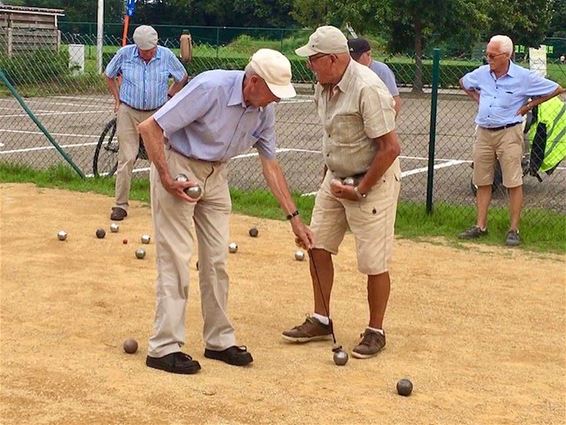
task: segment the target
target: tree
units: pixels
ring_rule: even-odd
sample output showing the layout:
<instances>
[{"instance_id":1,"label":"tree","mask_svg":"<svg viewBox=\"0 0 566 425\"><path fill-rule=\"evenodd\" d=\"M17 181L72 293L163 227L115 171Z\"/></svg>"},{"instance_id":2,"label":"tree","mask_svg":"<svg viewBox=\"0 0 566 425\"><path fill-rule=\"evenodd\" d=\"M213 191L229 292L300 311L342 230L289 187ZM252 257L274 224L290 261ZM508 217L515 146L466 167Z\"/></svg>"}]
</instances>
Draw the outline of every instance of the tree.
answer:
<instances>
[{"instance_id":1,"label":"tree","mask_svg":"<svg viewBox=\"0 0 566 425\"><path fill-rule=\"evenodd\" d=\"M555 37L559 37L566 38L566 0L555 0L550 2L551 13L551 20L547 34L547 36Z\"/></svg>"},{"instance_id":2,"label":"tree","mask_svg":"<svg viewBox=\"0 0 566 425\"><path fill-rule=\"evenodd\" d=\"M292 5L291 16L300 24L305 27L315 28L329 23L328 19L329 11L335 3L328 0L293 0Z\"/></svg>"},{"instance_id":3,"label":"tree","mask_svg":"<svg viewBox=\"0 0 566 425\"><path fill-rule=\"evenodd\" d=\"M545 0L510 0L503 2L495 2L487 3L487 9L489 16L489 24L490 32L484 35L486 39L495 34L503 34L507 35L517 44L533 47L538 47L544 39L551 23L553 11L553 1ZM564 21L562 21L562 27L564 27Z\"/></svg>"},{"instance_id":4,"label":"tree","mask_svg":"<svg viewBox=\"0 0 566 425\"><path fill-rule=\"evenodd\" d=\"M389 48L392 53L409 53L413 50L416 63L413 87L413 91L422 92L422 59L426 44L432 41L438 44L444 42L465 41L467 45L462 48L469 49L472 43L479 38L481 28L487 24L487 16L481 11L484 5L485 0L455 0L451 1L437 0L384 0L377 11L376 22L384 26L388 32Z\"/></svg>"}]
</instances>

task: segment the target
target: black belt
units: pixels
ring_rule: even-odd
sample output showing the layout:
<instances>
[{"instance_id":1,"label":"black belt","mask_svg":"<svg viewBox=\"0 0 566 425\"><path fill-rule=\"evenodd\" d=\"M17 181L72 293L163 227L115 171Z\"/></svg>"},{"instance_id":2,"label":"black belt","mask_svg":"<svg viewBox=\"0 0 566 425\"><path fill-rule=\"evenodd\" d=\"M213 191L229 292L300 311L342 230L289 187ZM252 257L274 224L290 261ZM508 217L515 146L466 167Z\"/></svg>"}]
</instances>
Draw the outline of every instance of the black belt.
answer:
<instances>
[{"instance_id":1,"label":"black belt","mask_svg":"<svg viewBox=\"0 0 566 425\"><path fill-rule=\"evenodd\" d=\"M139 112L149 112L154 111L158 109L159 109L159 107L154 109L149 109L147 110L135 108L125 102L124 102L120 100L121 104L122 103L131 109L132 109Z\"/></svg>"},{"instance_id":2,"label":"black belt","mask_svg":"<svg viewBox=\"0 0 566 425\"><path fill-rule=\"evenodd\" d=\"M517 123L513 123L502 126L496 127L480 127L483 129L491 131L497 131L513 127L522 123L523 122L515 122Z\"/></svg>"}]
</instances>

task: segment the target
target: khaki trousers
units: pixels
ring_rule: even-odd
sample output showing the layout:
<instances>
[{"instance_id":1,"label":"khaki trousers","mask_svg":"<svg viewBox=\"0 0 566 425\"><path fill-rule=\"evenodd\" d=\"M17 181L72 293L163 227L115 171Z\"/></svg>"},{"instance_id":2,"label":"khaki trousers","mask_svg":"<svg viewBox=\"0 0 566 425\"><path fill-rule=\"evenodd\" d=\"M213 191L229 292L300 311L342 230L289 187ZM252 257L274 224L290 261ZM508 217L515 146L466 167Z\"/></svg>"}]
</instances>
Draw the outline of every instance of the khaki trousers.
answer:
<instances>
[{"instance_id":1,"label":"khaki trousers","mask_svg":"<svg viewBox=\"0 0 566 425\"><path fill-rule=\"evenodd\" d=\"M154 114L156 110L150 111L141 111L133 109L123 103L119 107L117 115L117 132L119 145L118 158L118 163L115 186L116 207L120 207L127 211L129 204L129 194L131 183L131 178L134 165L139 149L139 134L137 130L137 125Z\"/></svg>"},{"instance_id":2,"label":"khaki trousers","mask_svg":"<svg viewBox=\"0 0 566 425\"><path fill-rule=\"evenodd\" d=\"M207 349L222 350L236 344L234 329L227 315L227 304L229 280L226 268L227 262L231 203L228 185L226 164L212 163L187 158L166 147L165 155L172 178L181 172L199 183L203 189L203 197L196 205L181 200L167 192L162 185L158 173L153 164L150 170L151 202L157 258L156 309L153 333L149 340L148 355L152 357L161 357L171 353L180 351L185 342L185 315L189 285L189 262L193 253L195 234L198 245L199 279L201 298L201 307L204 324L203 337Z\"/></svg>"}]
</instances>

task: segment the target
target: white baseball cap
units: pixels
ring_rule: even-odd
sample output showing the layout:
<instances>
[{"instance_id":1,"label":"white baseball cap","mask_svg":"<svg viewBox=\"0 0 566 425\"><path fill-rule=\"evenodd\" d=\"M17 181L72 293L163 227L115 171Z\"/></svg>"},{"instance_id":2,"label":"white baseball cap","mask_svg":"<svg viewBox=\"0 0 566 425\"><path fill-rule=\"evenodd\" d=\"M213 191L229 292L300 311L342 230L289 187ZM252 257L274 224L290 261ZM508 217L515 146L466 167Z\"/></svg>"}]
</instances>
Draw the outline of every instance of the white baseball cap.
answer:
<instances>
[{"instance_id":1,"label":"white baseball cap","mask_svg":"<svg viewBox=\"0 0 566 425\"><path fill-rule=\"evenodd\" d=\"M313 56L318 53L328 54L349 53L348 43L346 38L342 32L337 28L333 26L322 26L317 28L315 32L309 37L309 41L306 45L295 50L296 54L303 57Z\"/></svg>"},{"instance_id":2,"label":"white baseball cap","mask_svg":"<svg viewBox=\"0 0 566 425\"><path fill-rule=\"evenodd\" d=\"M136 28L133 34L133 38L135 43L139 49L144 50L148 50L152 49L156 47L158 42L158 34L156 30L152 27L147 25L143 25Z\"/></svg>"},{"instance_id":3,"label":"white baseball cap","mask_svg":"<svg viewBox=\"0 0 566 425\"><path fill-rule=\"evenodd\" d=\"M284 55L277 51L270 49L263 48L258 50L251 58L250 65L253 69L265 82L272 93L279 98L290 98L296 95L295 89L291 83L291 79L292 75L290 62Z\"/></svg>"}]
</instances>

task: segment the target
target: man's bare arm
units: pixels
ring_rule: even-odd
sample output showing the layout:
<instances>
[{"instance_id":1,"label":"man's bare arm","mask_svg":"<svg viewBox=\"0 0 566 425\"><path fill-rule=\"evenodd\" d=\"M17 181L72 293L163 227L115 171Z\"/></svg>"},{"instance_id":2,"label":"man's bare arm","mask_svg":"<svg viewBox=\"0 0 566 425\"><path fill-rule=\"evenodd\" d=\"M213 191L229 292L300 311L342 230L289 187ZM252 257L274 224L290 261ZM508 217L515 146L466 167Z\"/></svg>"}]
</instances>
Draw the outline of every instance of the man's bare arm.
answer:
<instances>
[{"instance_id":1,"label":"man's bare arm","mask_svg":"<svg viewBox=\"0 0 566 425\"><path fill-rule=\"evenodd\" d=\"M288 187L286 180L277 159L267 159L260 155L264 178L268 186L275 197L278 201L285 214L291 215L297 210ZM314 238L312 233L308 227L302 223L300 218L297 214L289 220L291 224L293 232L296 237L296 242L304 248L311 249L314 242Z\"/></svg>"},{"instance_id":2,"label":"man's bare arm","mask_svg":"<svg viewBox=\"0 0 566 425\"><path fill-rule=\"evenodd\" d=\"M120 105L120 102L118 85L115 78L113 78L106 76L106 80L109 90L113 97L115 102L114 111L117 112Z\"/></svg>"}]
</instances>

